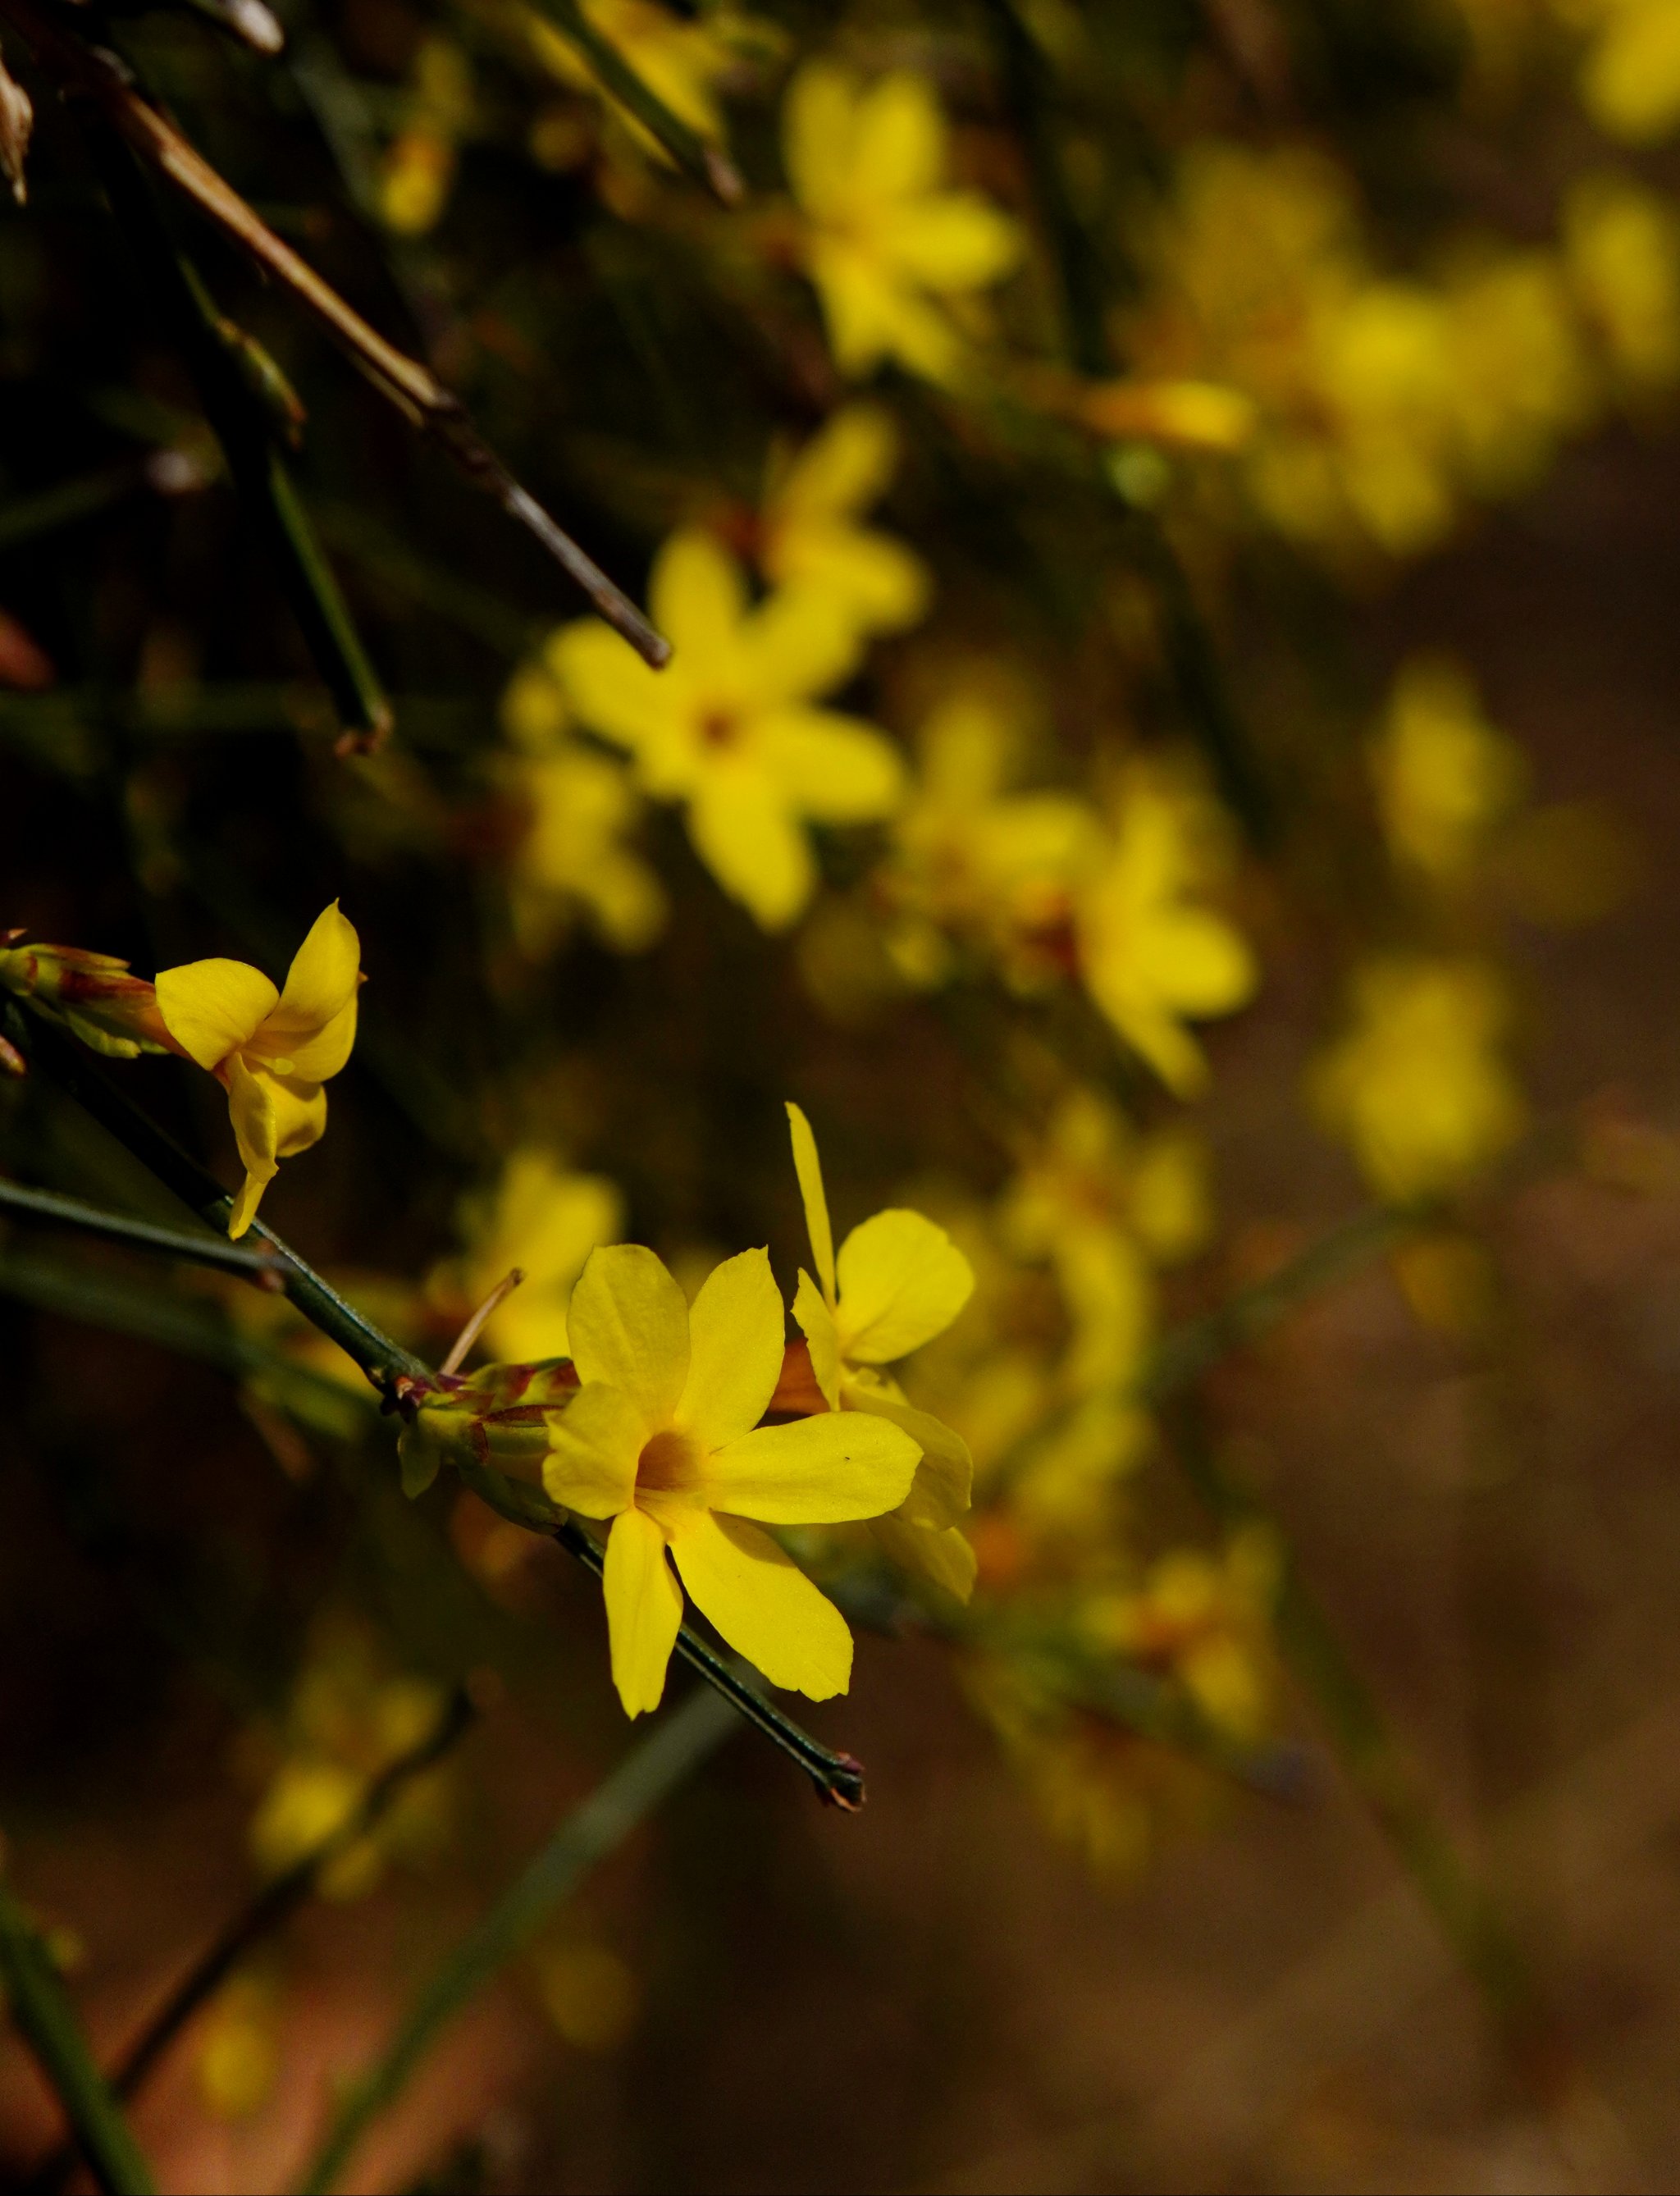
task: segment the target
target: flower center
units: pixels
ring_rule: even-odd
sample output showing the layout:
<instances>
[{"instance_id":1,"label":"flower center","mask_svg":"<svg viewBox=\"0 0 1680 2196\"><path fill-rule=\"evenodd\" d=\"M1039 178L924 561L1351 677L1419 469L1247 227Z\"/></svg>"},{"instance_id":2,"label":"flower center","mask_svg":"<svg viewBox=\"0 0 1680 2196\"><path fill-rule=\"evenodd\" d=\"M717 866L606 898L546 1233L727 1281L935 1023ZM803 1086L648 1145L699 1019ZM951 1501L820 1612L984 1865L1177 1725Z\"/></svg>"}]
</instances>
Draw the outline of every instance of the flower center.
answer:
<instances>
[{"instance_id":1,"label":"flower center","mask_svg":"<svg viewBox=\"0 0 1680 2196\"><path fill-rule=\"evenodd\" d=\"M697 1478L700 1457L698 1448L690 1436L673 1428L656 1432L642 1448L638 1463L637 1482L638 1491L655 1493L675 1493L691 1487Z\"/></svg>"},{"instance_id":2,"label":"flower center","mask_svg":"<svg viewBox=\"0 0 1680 2196\"><path fill-rule=\"evenodd\" d=\"M734 744L739 735L739 720L732 711L715 708L701 718L700 736L703 744L711 748L723 748Z\"/></svg>"}]
</instances>

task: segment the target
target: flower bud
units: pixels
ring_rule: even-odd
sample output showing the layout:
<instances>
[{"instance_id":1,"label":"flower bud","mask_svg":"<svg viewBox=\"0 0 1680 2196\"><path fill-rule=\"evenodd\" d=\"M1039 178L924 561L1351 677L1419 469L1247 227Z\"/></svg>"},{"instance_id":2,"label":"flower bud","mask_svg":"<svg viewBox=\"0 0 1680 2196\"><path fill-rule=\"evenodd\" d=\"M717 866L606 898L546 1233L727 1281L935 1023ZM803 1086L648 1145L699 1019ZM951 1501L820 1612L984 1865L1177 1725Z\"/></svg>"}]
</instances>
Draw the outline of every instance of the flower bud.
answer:
<instances>
[{"instance_id":1,"label":"flower bud","mask_svg":"<svg viewBox=\"0 0 1680 2196\"><path fill-rule=\"evenodd\" d=\"M43 1015L63 1026L89 1048L109 1057L131 1059L140 1053L176 1050L159 1014L153 985L129 974L127 962L69 946L18 944L23 932L0 933L0 986L26 1000Z\"/></svg>"},{"instance_id":2,"label":"flower bud","mask_svg":"<svg viewBox=\"0 0 1680 2196\"><path fill-rule=\"evenodd\" d=\"M442 1374L412 1396L412 1416L398 1442L403 1489L413 1499L428 1488L443 1465L492 1469L508 1478L541 1487L543 1459L548 1453L550 1415L569 1402L580 1384L570 1360L558 1359L531 1364L492 1365L465 1378Z\"/></svg>"}]
</instances>

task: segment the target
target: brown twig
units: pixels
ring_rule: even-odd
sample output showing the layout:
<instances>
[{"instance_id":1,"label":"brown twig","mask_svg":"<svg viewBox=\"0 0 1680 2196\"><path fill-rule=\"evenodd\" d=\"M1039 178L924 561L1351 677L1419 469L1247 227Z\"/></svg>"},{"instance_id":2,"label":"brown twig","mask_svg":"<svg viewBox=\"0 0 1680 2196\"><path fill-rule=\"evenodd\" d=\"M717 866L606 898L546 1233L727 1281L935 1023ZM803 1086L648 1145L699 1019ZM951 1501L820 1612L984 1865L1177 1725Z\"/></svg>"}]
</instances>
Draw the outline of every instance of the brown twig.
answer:
<instances>
[{"instance_id":1,"label":"brown twig","mask_svg":"<svg viewBox=\"0 0 1680 2196\"><path fill-rule=\"evenodd\" d=\"M436 439L465 473L539 540L585 592L602 616L655 668L669 661L670 646L628 598L520 484L479 434L460 400L424 365L384 338L290 246L279 238L163 113L139 92L116 57L61 30L32 0L0 0L0 10L26 39L40 63L67 89L92 101L134 152L305 307L377 390L415 427Z\"/></svg>"}]
</instances>

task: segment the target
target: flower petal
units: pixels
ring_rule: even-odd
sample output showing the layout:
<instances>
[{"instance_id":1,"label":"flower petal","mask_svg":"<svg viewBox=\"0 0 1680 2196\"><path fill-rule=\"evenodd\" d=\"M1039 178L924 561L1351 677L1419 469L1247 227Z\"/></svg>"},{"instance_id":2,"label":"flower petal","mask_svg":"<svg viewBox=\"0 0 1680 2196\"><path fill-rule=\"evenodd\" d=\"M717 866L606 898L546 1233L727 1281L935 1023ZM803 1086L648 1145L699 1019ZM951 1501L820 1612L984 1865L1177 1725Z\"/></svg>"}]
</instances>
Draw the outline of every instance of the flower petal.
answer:
<instances>
[{"instance_id":1,"label":"flower petal","mask_svg":"<svg viewBox=\"0 0 1680 2196\"><path fill-rule=\"evenodd\" d=\"M717 1266L702 1286L689 1311L690 1353L687 1382L674 1418L678 1425L692 1432L704 1448L719 1448L759 1424L781 1377L786 1339L784 1309L765 1250L746 1251Z\"/></svg>"},{"instance_id":2,"label":"flower petal","mask_svg":"<svg viewBox=\"0 0 1680 2196\"><path fill-rule=\"evenodd\" d=\"M236 1051L227 1063L229 1116L245 1175L228 1222L229 1238L237 1240L246 1234L264 1188L277 1171L278 1128L272 1079L251 1072Z\"/></svg>"},{"instance_id":3,"label":"flower petal","mask_svg":"<svg viewBox=\"0 0 1680 2196\"><path fill-rule=\"evenodd\" d=\"M919 1410L881 1383L855 1378L845 1382L841 1392L841 1407L847 1412L875 1413L900 1428L917 1444L921 1455L910 1490L898 1509L900 1515L913 1524L938 1529L950 1527L972 1505L973 1457L961 1436L932 1414Z\"/></svg>"},{"instance_id":4,"label":"flower petal","mask_svg":"<svg viewBox=\"0 0 1680 2196\"><path fill-rule=\"evenodd\" d=\"M813 1257L823 1294L832 1305L836 1293L834 1251L831 1223L817 1145L807 1118L797 1104L787 1101L794 1157Z\"/></svg>"},{"instance_id":5,"label":"flower petal","mask_svg":"<svg viewBox=\"0 0 1680 2196\"><path fill-rule=\"evenodd\" d=\"M840 517L861 512L886 491L898 460L899 436L891 415L876 405L853 402L833 413L817 434L799 453L776 489L772 505L777 518Z\"/></svg>"},{"instance_id":6,"label":"flower petal","mask_svg":"<svg viewBox=\"0 0 1680 2196\"><path fill-rule=\"evenodd\" d=\"M668 1663L682 1619L683 1596L667 1560L665 1538L652 1520L633 1506L616 1517L609 1536L603 1578L609 1627L613 1678L626 1713L632 1717L656 1708L662 1696Z\"/></svg>"},{"instance_id":7,"label":"flower petal","mask_svg":"<svg viewBox=\"0 0 1680 2196\"><path fill-rule=\"evenodd\" d=\"M839 1315L843 1355L863 1364L886 1364L908 1355L947 1327L961 1311L975 1286L973 1268L944 1230L917 1211L895 1208L875 1215L850 1233L838 1255Z\"/></svg>"},{"instance_id":8,"label":"flower petal","mask_svg":"<svg viewBox=\"0 0 1680 2196\"><path fill-rule=\"evenodd\" d=\"M264 1047L292 1057L297 1072L320 1080L339 1071L348 1057L355 1032L354 1007L361 981L359 936L335 901L317 918L293 959L278 1004L259 1034ZM320 1055L320 1064L300 1057L305 1047ZM320 1043L332 1031L331 1043Z\"/></svg>"},{"instance_id":9,"label":"flower petal","mask_svg":"<svg viewBox=\"0 0 1680 2196\"><path fill-rule=\"evenodd\" d=\"M852 675L864 653L864 638L846 600L809 587L779 590L756 610L742 631L738 670L742 702L758 710L776 709L831 691Z\"/></svg>"},{"instance_id":10,"label":"flower petal","mask_svg":"<svg viewBox=\"0 0 1680 2196\"><path fill-rule=\"evenodd\" d=\"M680 1288L656 1255L640 1245L599 1245L590 1253L573 1293L567 1322L573 1357L582 1382L604 1381L623 1391L639 1413L647 1433L668 1425L687 1379L690 1358L689 1313Z\"/></svg>"},{"instance_id":11,"label":"flower petal","mask_svg":"<svg viewBox=\"0 0 1680 2196\"><path fill-rule=\"evenodd\" d=\"M964 1534L954 1527L938 1529L907 1523L898 1513L871 1521L869 1529L888 1559L907 1572L928 1580L965 1604L971 1598L977 1572L975 1552Z\"/></svg>"},{"instance_id":12,"label":"flower petal","mask_svg":"<svg viewBox=\"0 0 1680 2196\"><path fill-rule=\"evenodd\" d=\"M548 1414L550 1450L541 1466L545 1490L556 1504L592 1517L617 1517L633 1504L638 1461L646 1430L637 1407L621 1390L598 1380L583 1384L565 1407Z\"/></svg>"},{"instance_id":13,"label":"flower petal","mask_svg":"<svg viewBox=\"0 0 1680 2196\"><path fill-rule=\"evenodd\" d=\"M727 893L743 904L765 931L788 928L806 905L816 882L815 867L805 833L791 816L779 790L763 772L748 766L708 770L688 805L685 822L696 850Z\"/></svg>"},{"instance_id":14,"label":"flower petal","mask_svg":"<svg viewBox=\"0 0 1680 2196\"><path fill-rule=\"evenodd\" d=\"M794 1309L795 1318L805 1337L813 1378L831 1411L840 1408L840 1356L837 1326L832 1309L807 1273L801 1269Z\"/></svg>"},{"instance_id":15,"label":"flower petal","mask_svg":"<svg viewBox=\"0 0 1680 2196\"><path fill-rule=\"evenodd\" d=\"M783 162L794 195L806 212L823 217L843 214L849 196L857 84L850 70L821 60L806 63L794 76L783 103Z\"/></svg>"},{"instance_id":16,"label":"flower petal","mask_svg":"<svg viewBox=\"0 0 1680 2196\"><path fill-rule=\"evenodd\" d=\"M653 619L679 655L707 662L730 650L748 610L746 579L738 562L713 535L700 528L688 528L671 535L658 554L649 581L649 604Z\"/></svg>"},{"instance_id":17,"label":"flower petal","mask_svg":"<svg viewBox=\"0 0 1680 2196\"><path fill-rule=\"evenodd\" d=\"M671 700L660 684L661 677L617 633L592 618L571 623L550 638L546 656L579 719L606 737L634 752L660 738L669 721Z\"/></svg>"},{"instance_id":18,"label":"flower petal","mask_svg":"<svg viewBox=\"0 0 1680 2196\"><path fill-rule=\"evenodd\" d=\"M790 807L805 817L828 823L871 822L891 814L901 803L906 782L904 765L898 752L879 730L863 720L826 709L787 708L761 718L758 732L765 762Z\"/></svg>"},{"instance_id":19,"label":"flower petal","mask_svg":"<svg viewBox=\"0 0 1680 2196\"><path fill-rule=\"evenodd\" d=\"M983 287L998 280L1018 263L1022 251L1022 234L1014 222L977 193L950 191L899 210L886 234L885 249L892 262L932 291L954 292Z\"/></svg>"},{"instance_id":20,"label":"flower petal","mask_svg":"<svg viewBox=\"0 0 1680 2196\"><path fill-rule=\"evenodd\" d=\"M273 1076L257 1069L258 1078L268 1086L274 1110L275 1156L293 1157L313 1147L324 1136L327 1118L327 1098L320 1084L303 1078Z\"/></svg>"},{"instance_id":21,"label":"flower petal","mask_svg":"<svg viewBox=\"0 0 1680 2196\"><path fill-rule=\"evenodd\" d=\"M909 1492L920 1453L911 1436L884 1419L858 1413L830 1412L775 1426L758 1428L712 1453L703 1465L705 1498L713 1509L776 1524L840 1523L877 1516L898 1507Z\"/></svg>"},{"instance_id":22,"label":"flower petal","mask_svg":"<svg viewBox=\"0 0 1680 2196\"><path fill-rule=\"evenodd\" d=\"M156 980L157 1004L166 1029L191 1059L206 1070L213 1070L252 1038L280 997L268 977L247 964L228 959L207 959L160 972Z\"/></svg>"},{"instance_id":23,"label":"flower petal","mask_svg":"<svg viewBox=\"0 0 1680 2196\"><path fill-rule=\"evenodd\" d=\"M673 1552L684 1585L696 1604L729 1644L756 1666L771 1683L823 1700L845 1691L849 1685L852 1655L852 1637L840 1613L769 1535L753 1523L697 1510L674 1522Z\"/></svg>"},{"instance_id":24,"label":"flower petal","mask_svg":"<svg viewBox=\"0 0 1680 2196\"><path fill-rule=\"evenodd\" d=\"M915 196L932 190L942 178L945 159L946 124L935 95L926 78L903 69L888 73L872 84L857 105L852 174L855 188L872 200Z\"/></svg>"}]
</instances>

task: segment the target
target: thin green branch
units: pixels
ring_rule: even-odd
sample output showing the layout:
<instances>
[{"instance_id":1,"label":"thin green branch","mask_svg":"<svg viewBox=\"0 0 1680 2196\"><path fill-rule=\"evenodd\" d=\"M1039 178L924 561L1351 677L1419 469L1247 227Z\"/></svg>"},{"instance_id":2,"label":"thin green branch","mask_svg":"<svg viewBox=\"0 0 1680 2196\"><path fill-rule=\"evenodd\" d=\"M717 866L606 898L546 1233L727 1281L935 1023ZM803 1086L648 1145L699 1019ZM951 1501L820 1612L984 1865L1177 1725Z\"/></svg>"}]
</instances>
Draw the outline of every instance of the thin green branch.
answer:
<instances>
[{"instance_id":1,"label":"thin green branch","mask_svg":"<svg viewBox=\"0 0 1680 2196\"><path fill-rule=\"evenodd\" d=\"M376 1829L413 1778L433 1766L452 1749L474 1722L475 1708L465 1691L456 1690L430 1731L379 1772L345 1821L266 1886L234 1917L193 1963L117 2060L109 2078L110 2092L122 2103L131 2100L193 2014L257 1946L278 1932L314 1893L323 1874ZM28 2177L32 2196L48 2196L64 2184L75 2157L67 2145L50 2156Z\"/></svg>"},{"instance_id":2,"label":"thin green branch","mask_svg":"<svg viewBox=\"0 0 1680 2196\"><path fill-rule=\"evenodd\" d=\"M155 2186L149 2167L94 2058L45 1942L9 1887L0 1880L0 1971L12 2019L61 2105L72 2133L99 2187L109 2196L150 2196Z\"/></svg>"},{"instance_id":3,"label":"thin green branch","mask_svg":"<svg viewBox=\"0 0 1680 2196\"><path fill-rule=\"evenodd\" d=\"M716 1693L703 1690L690 1696L646 1738L563 1824L532 1863L440 1965L416 1996L378 2060L354 2084L338 2108L320 2148L299 2184L308 2196L330 2189L339 2178L371 2123L400 2095L444 2030L480 1990L535 1938L550 1916L594 1865L611 1852L736 1727L729 1707Z\"/></svg>"},{"instance_id":4,"label":"thin green branch","mask_svg":"<svg viewBox=\"0 0 1680 2196\"><path fill-rule=\"evenodd\" d=\"M282 1262L273 1251L229 1243L223 1237L186 1234L103 1210L55 1193L27 1188L0 1176L0 1208L87 1233L124 1245L142 1249L251 1278L280 1277Z\"/></svg>"},{"instance_id":5,"label":"thin green branch","mask_svg":"<svg viewBox=\"0 0 1680 2196\"><path fill-rule=\"evenodd\" d=\"M46 1072L209 1226L224 1235L234 1200L220 1184L102 1072L73 1041L9 1000L0 1011L0 1028L29 1064ZM383 1395L391 1396L401 1380L429 1378L429 1368L358 1312L258 1218L250 1233L268 1245L283 1262L281 1290L302 1314L349 1355Z\"/></svg>"},{"instance_id":6,"label":"thin green branch","mask_svg":"<svg viewBox=\"0 0 1680 2196\"><path fill-rule=\"evenodd\" d=\"M97 164L120 227L134 249L148 289L183 355L237 491L262 534L294 615L345 727L365 743L378 743L390 731L394 714L280 449L276 427L283 421L294 431L300 419L295 399L262 347L216 312L198 271L174 242L136 158L113 129L96 120L89 130Z\"/></svg>"},{"instance_id":7,"label":"thin green branch","mask_svg":"<svg viewBox=\"0 0 1680 2196\"><path fill-rule=\"evenodd\" d=\"M672 111L607 37L591 21L580 0L533 0L534 7L574 47L604 91L632 115L682 170L708 188L725 206L739 203L745 190L738 171L725 153Z\"/></svg>"}]
</instances>

